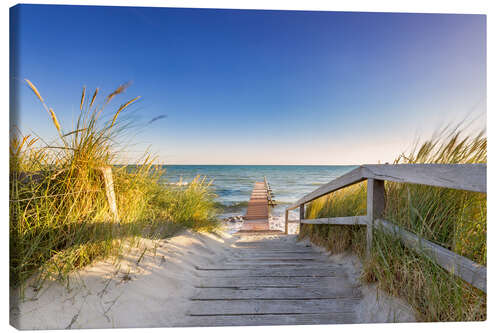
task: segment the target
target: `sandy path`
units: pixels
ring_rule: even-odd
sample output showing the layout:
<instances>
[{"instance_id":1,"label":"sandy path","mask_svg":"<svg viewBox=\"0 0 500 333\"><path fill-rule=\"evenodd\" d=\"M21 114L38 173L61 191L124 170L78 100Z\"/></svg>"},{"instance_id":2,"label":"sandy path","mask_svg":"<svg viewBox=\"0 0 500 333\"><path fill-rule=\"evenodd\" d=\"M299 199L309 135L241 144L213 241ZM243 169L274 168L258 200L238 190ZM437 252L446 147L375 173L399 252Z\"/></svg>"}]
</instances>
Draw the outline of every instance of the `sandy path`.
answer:
<instances>
[{"instance_id":1,"label":"sandy path","mask_svg":"<svg viewBox=\"0 0 500 333\"><path fill-rule=\"evenodd\" d=\"M220 232L216 234L187 232L167 240L154 241L143 239L141 247L128 251L118 263L111 260L97 262L83 270L71 275L69 287L51 281L39 293L30 288L26 288L25 301L17 302L15 298L11 298L11 321L14 326L21 329L109 328L156 327L176 326L183 325L189 320L186 316L192 303L189 299L196 293L195 286L200 284L203 278L196 270L196 266L216 265L232 257L234 253L232 246L235 242L277 236L241 236ZM410 308L402 302L377 291L375 286L361 286L362 297L356 309L357 316L355 322L395 322L414 321L414 317ZM355 256L329 256L332 264L343 266L348 277L352 283L357 283L361 265ZM296 242L296 236L290 235L282 239L287 242ZM312 245L318 252L322 250Z\"/></svg>"}]
</instances>

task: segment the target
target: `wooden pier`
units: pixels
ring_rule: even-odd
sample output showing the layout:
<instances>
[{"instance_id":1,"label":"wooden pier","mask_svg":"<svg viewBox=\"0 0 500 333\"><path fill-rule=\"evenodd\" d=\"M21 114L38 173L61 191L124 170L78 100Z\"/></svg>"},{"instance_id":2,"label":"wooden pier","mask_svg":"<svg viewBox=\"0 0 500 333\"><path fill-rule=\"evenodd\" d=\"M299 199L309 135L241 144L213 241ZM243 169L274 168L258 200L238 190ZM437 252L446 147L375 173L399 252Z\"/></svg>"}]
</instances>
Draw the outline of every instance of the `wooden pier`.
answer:
<instances>
[{"instance_id":1,"label":"wooden pier","mask_svg":"<svg viewBox=\"0 0 500 333\"><path fill-rule=\"evenodd\" d=\"M244 217L245 221L240 231L270 231L269 226L269 206L274 205L274 201L272 199L272 195L271 190L266 178L264 176L264 181L255 183L253 190L251 194L246 213Z\"/></svg>"}]
</instances>

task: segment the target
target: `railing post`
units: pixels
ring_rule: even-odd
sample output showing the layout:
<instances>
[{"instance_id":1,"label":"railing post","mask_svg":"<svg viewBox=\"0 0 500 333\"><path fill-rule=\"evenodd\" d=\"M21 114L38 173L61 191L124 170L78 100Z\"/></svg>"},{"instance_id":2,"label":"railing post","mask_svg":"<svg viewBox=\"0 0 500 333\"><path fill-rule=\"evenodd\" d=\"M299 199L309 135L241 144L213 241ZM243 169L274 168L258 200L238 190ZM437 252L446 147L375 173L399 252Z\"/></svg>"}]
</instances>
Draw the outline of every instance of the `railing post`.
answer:
<instances>
[{"instance_id":1,"label":"railing post","mask_svg":"<svg viewBox=\"0 0 500 333\"><path fill-rule=\"evenodd\" d=\"M305 217L305 206L306 205L302 204L300 206L300 218L299 216L300 221L299 222L301 223L303 219L304 221Z\"/></svg>"},{"instance_id":2,"label":"railing post","mask_svg":"<svg viewBox=\"0 0 500 333\"><path fill-rule=\"evenodd\" d=\"M114 223L119 221L119 217L116 202L112 172L111 167L108 166L106 167L99 168L102 173L104 182L104 187L110 210L113 216Z\"/></svg>"},{"instance_id":3,"label":"railing post","mask_svg":"<svg viewBox=\"0 0 500 333\"><path fill-rule=\"evenodd\" d=\"M383 212L385 207L385 196L384 181L370 178L367 181L367 217L366 240L366 251L367 257L371 252L373 237L373 227L375 219L382 217Z\"/></svg>"},{"instance_id":4,"label":"railing post","mask_svg":"<svg viewBox=\"0 0 500 333\"><path fill-rule=\"evenodd\" d=\"M288 234L288 218L289 212L287 208L285 211L285 234Z\"/></svg>"}]
</instances>

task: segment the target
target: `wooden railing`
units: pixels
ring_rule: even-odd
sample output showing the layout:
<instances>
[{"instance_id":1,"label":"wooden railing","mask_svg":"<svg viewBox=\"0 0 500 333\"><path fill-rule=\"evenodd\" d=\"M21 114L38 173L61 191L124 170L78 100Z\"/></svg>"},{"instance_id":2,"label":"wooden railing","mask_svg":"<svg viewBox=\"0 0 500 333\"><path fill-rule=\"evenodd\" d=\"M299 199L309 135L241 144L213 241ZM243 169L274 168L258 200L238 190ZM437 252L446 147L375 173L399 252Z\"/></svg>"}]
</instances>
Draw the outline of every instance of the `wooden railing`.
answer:
<instances>
[{"instance_id":1,"label":"wooden railing","mask_svg":"<svg viewBox=\"0 0 500 333\"><path fill-rule=\"evenodd\" d=\"M417 184L486 193L487 187L486 177L487 171L487 164L414 164L386 165L363 165L346 174L339 177L306 195L290 206L285 209L285 233L288 233L288 219L289 211L298 208L300 209L299 224L363 225L367 227L366 237L367 253L371 251L374 227L384 232L392 234L400 238L405 245L421 254L429 257L446 270L486 293L486 281L487 269L483 266L395 225L388 221L382 219L385 203L384 181ZM305 204L325 195L366 180L367 182L367 216L361 216L309 219L305 219Z\"/></svg>"}]
</instances>

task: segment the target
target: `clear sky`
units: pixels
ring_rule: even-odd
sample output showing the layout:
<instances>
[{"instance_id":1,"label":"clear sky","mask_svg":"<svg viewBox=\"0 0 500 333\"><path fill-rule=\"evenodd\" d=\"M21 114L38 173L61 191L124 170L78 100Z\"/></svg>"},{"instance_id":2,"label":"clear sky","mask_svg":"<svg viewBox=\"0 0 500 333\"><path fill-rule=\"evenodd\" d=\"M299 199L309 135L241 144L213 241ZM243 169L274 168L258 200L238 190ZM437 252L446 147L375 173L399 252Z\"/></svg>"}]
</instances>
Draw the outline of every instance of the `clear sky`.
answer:
<instances>
[{"instance_id":1,"label":"clear sky","mask_svg":"<svg viewBox=\"0 0 500 333\"><path fill-rule=\"evenodd\" d=\"M34 132L46 138L54 137L55 133L49 118L23 80L28 77L38 88L49 106L53 107L65 129L69 130L79 108L82 85L109 93L121 83L132 81L132 85L118 103L139 95L142 99L129 110L137 124L146 124L156 116L168 116L141 128L132 139L136 143L124 157L132 161L138 152L148 147L159 155L160 162L174 164L349 164L389 162L414 143L416 137L427 135L446 123L459 121L472 112L486 120L486 15L401 14L285 11L221 10L161 8L24 5L14 8L12 12L16 24L13 48L16 66L11 77L19 94L14 107L18 110L21 130L25 133Z\"/></svg>"}]
</instances>

